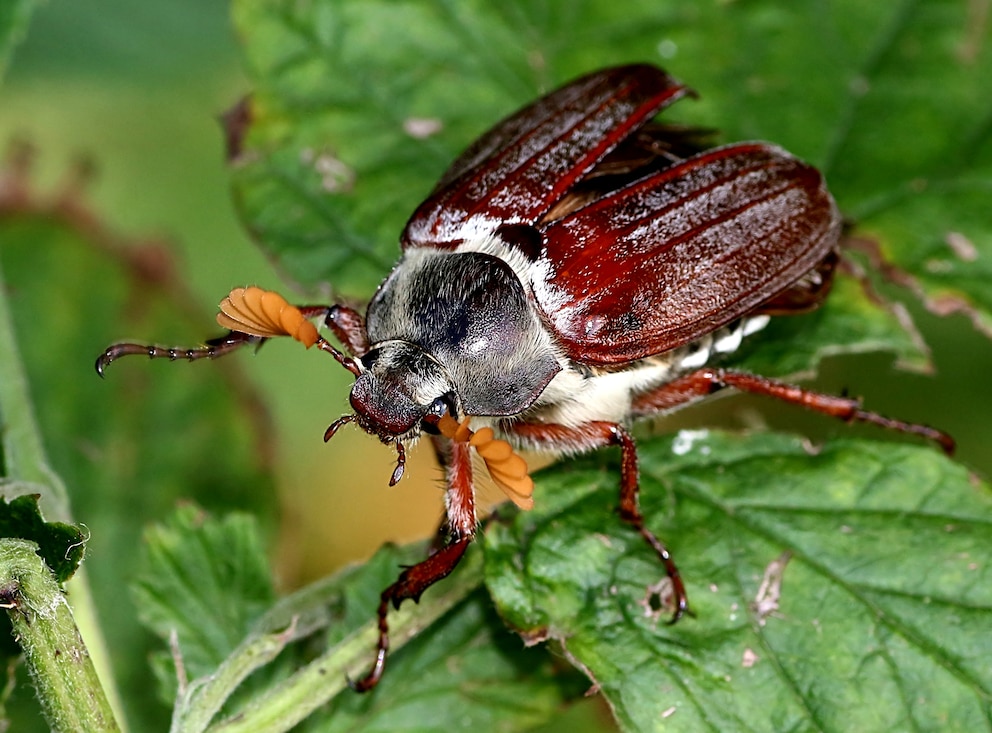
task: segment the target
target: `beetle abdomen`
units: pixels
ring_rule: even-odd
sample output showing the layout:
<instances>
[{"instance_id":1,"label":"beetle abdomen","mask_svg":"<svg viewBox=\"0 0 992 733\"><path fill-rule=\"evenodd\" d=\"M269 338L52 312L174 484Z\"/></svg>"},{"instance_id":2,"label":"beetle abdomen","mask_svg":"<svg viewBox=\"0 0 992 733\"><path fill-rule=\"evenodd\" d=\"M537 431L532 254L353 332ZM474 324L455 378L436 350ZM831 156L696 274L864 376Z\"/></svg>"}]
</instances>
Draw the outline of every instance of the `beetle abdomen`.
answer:
<instances>
[{"instance_id":1,"label":"beetle abdomen","mask_svg":"<svg viewBox=\"0 0 992 733\"><path fill-rule=\"evenodd\" d=\"M631 363L615 369L591 367L573 362L552 380L532 409L522 417L527 420L573 426L593 421L626 422L630 418L632 401L639 395L648 392L685 373L698 369L736 351L746 337L762 329L770 320L769 316L759 315L740 319L675 349Z\"/></svg>"}]
</instances>

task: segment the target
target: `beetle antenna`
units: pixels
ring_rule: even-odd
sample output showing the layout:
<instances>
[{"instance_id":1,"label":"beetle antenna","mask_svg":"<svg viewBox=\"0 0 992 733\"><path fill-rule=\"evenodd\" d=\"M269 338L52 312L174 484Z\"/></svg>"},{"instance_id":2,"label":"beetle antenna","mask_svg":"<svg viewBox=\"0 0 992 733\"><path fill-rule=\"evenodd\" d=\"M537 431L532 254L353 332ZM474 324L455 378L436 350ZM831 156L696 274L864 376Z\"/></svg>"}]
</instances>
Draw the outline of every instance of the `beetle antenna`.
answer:
<instances>
[{"instance_id":1,"label":"beetle antenna","mask_svg":"<svg viewBox=\"0 0 992 733\"><path fill-rule=\"evenodd\" d=\"M121 357L135 355L144 355L151 359L166 358L172 361L182 359L193 361L206 358L211 359L223 356L247 344L254 343L260 345L267 339L233 331L226 335L207 341L205 345L193 348L173 347L164 347L131 343L119 343L111 345L96 359L95 368L100 377L104 377L106 367Z\"/></svg>"}]
</instances>

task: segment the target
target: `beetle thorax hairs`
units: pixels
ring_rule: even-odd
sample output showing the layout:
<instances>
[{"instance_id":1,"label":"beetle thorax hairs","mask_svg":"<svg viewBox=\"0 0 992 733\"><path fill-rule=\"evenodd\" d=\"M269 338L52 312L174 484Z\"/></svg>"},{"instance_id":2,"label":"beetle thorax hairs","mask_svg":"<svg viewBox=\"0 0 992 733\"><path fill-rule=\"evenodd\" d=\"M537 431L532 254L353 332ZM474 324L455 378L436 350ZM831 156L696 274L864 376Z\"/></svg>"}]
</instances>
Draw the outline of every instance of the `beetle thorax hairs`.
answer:
<instances>
[{"instance_id":1,"label":"beetle thorax hairs","mask_svg":"<svg viewBox=\"0 0 992 733\"><path fill-rule=\"evenodd\" d=\"M573 362L566 357L544 325L530 333L533 341L526 353L553 353L560 369L531 407L520 415L507 418L472 416L472 427L490 426L517 447L526 447L513 433L499 430L502 420L534 420L572 426L595 420L617 422L624 421L630 413L632 396L663 383L677 373L704 366L716 356L730 354L740 346L744 338L764 328L770 320L768 316L760 315L746 318L672 351L643 360L620 370L591 369ZM507 242L498 233L487 235L477 235L459 246L454 253L477 252L491 255L508 264L529 294L535 286L545 282L539 274L543 263L540 259L533 261L517 247ZM407 250L406 257L421 255L427 250ZM430 257L444 257L452 252L432 251Z\"/></svg>"}]
</instances>

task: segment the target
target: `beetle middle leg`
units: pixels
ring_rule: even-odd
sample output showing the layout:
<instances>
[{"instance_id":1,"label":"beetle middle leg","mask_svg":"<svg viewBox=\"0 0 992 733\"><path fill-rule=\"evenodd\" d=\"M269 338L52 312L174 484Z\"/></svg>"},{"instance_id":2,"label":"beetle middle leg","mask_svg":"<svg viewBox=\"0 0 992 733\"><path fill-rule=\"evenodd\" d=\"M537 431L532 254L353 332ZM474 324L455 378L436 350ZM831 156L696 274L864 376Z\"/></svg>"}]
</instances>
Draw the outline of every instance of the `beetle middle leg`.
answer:
<instances>
[{"instance_id":1,"label":"beetle middle leg","mask_svg":"<svg viewBox=\"0 0 992 733\"><path fill-rule=\"evenodd\" d=\"M669 623L674 623L689 611L686 591L678 569L669 551L662 541L647 528L639 508L639 485L636 446L631 435L622 425L604 421L592 421L573 427L557 424L527 423L514 423L503 426L504 430L515 435L527 445L544 450L581 452L607 446L618 446L621 450L621 478L619 511L621 518L641 535L655 551L663 563L668 577L672 584L672 591L675 609Z\"/></svg>"},{"instance_id":2,"label":"beetle middle leg","mask_svg":"<svg viewBox=\"0 0 992 733\"><path fill-rule=\"evenodd\" d=\"M358 692L368 691L377 685L384 671L389 648L389 634L388 615L390 606L397 610L405 599L418 600L424 591L450 574L457 566L474 537L476 528L476 517L471 465L470 447L468 443L453 442L450 451L450 460L447 465L448 490L446 495L447 513L448 544L432 554L426 559L403 570L396 581L382 592L377 612L379 635L376 660L371 670L359 681L349 681L349 685Z\"/></svg>"},{"instance_id":3,"label":"beetle middle leg","mask_svg":"<svg viewBox=\"0 0 992 733\"><path fill-rule=\"evenodd\" d=\"M681 376L635 398L632 405L632 413L636 418L654 415L678 408L727 387L732 387L742 391L771 397L849 422L865 422L896 431L918 436L937 443L948 455L953 454L956 444L950 435L928 426L894 419L863 409L859 400L822 393L763 377L742 372L713 368L704 368Z\"/></svg>"}]
</instances>

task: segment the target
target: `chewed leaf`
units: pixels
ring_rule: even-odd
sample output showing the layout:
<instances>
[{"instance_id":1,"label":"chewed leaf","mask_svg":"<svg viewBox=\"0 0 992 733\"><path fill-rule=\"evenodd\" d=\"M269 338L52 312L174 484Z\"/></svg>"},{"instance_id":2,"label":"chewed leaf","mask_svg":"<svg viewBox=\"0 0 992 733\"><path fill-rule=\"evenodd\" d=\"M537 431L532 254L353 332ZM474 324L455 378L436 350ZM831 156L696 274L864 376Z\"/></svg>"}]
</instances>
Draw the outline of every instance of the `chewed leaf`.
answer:
<instances>
[{"instance_id":1,"label":"chewed leaf","mask_svg":"<svg viewBox=\"0 0 992 733\"><path fill-rule=\"evenodd\" d=\"M38 504L39 496L35 494L24 494L8 501L0 499L0 537L26 539L35 543L39 546L38 552L55 575L56 579L61 583L72 577L82 560L87 538L77 526L60 522L47 522L42 515Z\"/></svg>"},{"instance_id":2,"label":"chewed leaf","mask_svg":"<svg viewBox=\"0 0 992 733\"><path fill-rule=\"evenodd\" d=\"M287 302L280 294L255 287L236 288L218 305L221 311L216 317L218 324L231 330L265 338L283 336L290 336L309 347L316 343L319 337L316 327L308 321L301 311Z\"/></svg>"}]
</instances>

